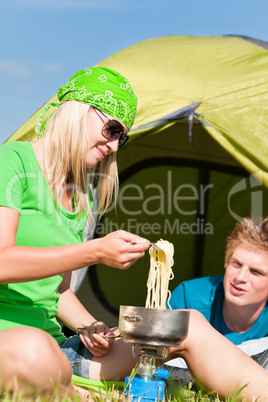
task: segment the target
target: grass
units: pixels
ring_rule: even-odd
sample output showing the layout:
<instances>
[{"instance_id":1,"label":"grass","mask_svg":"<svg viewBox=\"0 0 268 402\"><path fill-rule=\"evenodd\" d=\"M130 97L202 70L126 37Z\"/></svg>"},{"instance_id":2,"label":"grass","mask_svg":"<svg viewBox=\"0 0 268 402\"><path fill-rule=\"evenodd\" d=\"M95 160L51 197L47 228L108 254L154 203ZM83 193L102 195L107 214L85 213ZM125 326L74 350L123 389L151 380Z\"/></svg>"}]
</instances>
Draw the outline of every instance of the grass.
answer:
<instances>
[{"instance_id":1,"label":"grass","mask_svg":"<svg viewBox=\"0 0 268 402\"><path fill-rule=\"evenodd\" d=\"M24 391L18 390L11 393L7 391L3 391L0 397L0 401L7 402L83 402L87 401L100 402L126 402L129 400L121 393L123 392L113 385L109 387L107 383L106 389L102 389L101 393L93 389L86 398L81 397L76 394L71 393L66 390L63 392L62 390L56 389L53 395L43 396L30 389ZM165 402L220 402L219 397L213 397L200 389L196 390L193 388L191 383L190 383L182 388L177 388L176 397L166 395ZM235 396L227 398L226 402L237 402L240 389Z\"/></svg>"},{"instance_id":2,"label":"grass","mask_svg":"<svg viewBox=\"0 0 268 402\"><path fill-rule=\"evenodd\" d=\"M57 395L57 392L53 395L48 396L34 395L34 393L20 391L12 393L8 392L3 392L2 396L0 400L4 402L83 402L86 400L88 401L101 402L105 401L110 402L127 402L127 398L126 398L117 390L112 388L107 390L107 395L101 395L97 392L93 392L86 398L81 398L78 396L67 396L69 395L61 396ZM172 398L168 397L165 401L168 402L206 402L211 401L211 397L209 395L205 395L200 392L184 388L186 389L182 389L180 397ZM219 398L214 400L219 402Z\"/></svg>"},{"instance_id":3,"label":"grass","mask_svg":"<svg viewBox=\"0 0 268 402\"><path fill-rule=\"evenodd\" d=\"M124 382L114 381L92 381L73 375L72 380L73 385L79 388L82 393L74 392L72 386L68 389L57 386L53 394L43 395L34 388L28 385L23 391L18 387L12 393L6 390L0 391L0 401L7 402L84 402L88 401L99 402L132 402L124 395L125 387ZM221 402L220 398L211 395L205 392L195 384L194 385L190 382L186 385L182 386L178 380L167 381L165 398L165 402ZM244 387L242 387L234 396L225 398L225 402L243 402L239 396ZM130 381L137 373L137 366L130 375ZM85 392L85 397L81 394Z\"/></svg>"}]
</instances>

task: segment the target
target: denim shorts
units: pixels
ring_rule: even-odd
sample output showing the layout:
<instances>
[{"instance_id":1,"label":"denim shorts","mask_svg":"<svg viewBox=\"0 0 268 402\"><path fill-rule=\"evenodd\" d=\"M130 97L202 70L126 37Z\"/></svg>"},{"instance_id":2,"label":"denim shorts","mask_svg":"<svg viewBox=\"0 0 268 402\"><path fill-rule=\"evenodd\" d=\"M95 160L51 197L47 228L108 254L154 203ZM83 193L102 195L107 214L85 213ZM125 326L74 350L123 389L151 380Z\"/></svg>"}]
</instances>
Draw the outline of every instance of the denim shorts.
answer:
<instances>
[{"instance_id":1,"label":"denim shorts","mask_svg":"<svg viewBox=\"0 0 268 402\"><path fill-rule=\"evenodd\" d=\"M72 367L73 374L84 378L89 379L89 367L93 356L91 352L87 349L78 336L74 335L66 339L63 343L59 345L64 354L68 357Z\"/></svg>"}]
</instances>

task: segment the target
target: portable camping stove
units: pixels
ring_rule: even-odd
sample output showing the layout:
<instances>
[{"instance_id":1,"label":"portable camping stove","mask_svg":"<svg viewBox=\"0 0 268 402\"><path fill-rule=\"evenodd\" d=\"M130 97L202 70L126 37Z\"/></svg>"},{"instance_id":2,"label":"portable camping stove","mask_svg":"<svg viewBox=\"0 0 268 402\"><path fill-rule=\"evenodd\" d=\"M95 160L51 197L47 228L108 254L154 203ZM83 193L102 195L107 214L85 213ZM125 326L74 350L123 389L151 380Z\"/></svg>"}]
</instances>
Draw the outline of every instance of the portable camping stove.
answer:
<instances>
[{"instance_id":1,"label":"portable camping stove","mask_svg":"<svg viewBox=\"0 0 268 402\"><path fill-rule=\"evenodd\" d=\"M138 401L163 401L165 397L166 385L164 380L168 379L170 371L156 368L155 359L165 359L168 352L168 347L179 345L183 339L187 336L189 321L189 312L184 310L175 310L153 309L140 307L126 306L120 306L119 323L119 330L125 342L132 344L132 353L134 357L140 357L137 375L133 376L127 376L125 380L125 395L129 396L133 402ZM137 344L139 347L139 352L135 352ZM162 349L161 355L158 348Z\"/></svg>"},{"instance_id":2,"label":"portable camping stove","mask_svg":"<svg viewBox=\"0 0 268 402\"><path fill-rule=\"evenodd\" d=\"M163 359L167 356L168 348L163 348L162 356L160 358L155 347L143 346L139 354L135 352L135 343L132 347L132 351L133 357L140 356L140 361L137 374L133 377L127 376L125 380L125 395L131 398L132 401L160 401L164 400L166 386L164 380L169 378L169 371L164 369L157 369L155 363L155 359Z\"/></svg>"}]
</instances>

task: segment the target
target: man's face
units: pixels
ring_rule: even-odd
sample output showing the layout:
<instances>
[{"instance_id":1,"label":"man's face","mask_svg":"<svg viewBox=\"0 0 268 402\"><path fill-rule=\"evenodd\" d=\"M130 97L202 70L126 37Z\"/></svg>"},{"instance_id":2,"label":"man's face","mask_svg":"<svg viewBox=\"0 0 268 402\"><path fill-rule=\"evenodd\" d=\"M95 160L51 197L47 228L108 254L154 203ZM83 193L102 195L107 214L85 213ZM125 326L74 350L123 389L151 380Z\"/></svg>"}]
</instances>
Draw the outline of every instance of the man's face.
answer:
<instances>
[{"instance_id":1,"label":"man's face","mask_svg":"<svg viewBox=\"0 0 268 402\"><path fill-rule=\"evenodd\" d=\"M265 305L268 297L268 253L248 246L244 244L240 244L235 250L230 260L225 267L224 283L225 299L230 302L238 306L259 307Z\"/></svg>"}]
</instances>

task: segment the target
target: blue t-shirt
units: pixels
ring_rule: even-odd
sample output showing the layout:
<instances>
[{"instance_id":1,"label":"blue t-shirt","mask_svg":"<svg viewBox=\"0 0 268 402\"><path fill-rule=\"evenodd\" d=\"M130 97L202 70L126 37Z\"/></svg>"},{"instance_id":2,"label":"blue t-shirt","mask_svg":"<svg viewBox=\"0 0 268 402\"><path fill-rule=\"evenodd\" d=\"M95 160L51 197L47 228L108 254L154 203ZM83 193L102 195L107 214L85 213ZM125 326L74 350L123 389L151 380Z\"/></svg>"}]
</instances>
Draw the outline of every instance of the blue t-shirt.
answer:
<instances>
[{"instance_id":1,"label":"blue t-shirt","mask_svg":"<svg viewBox=\"0 0 268 402\"><path fill-rule=\"evenodd\" d=\"M172 292L170 303L171 309L195 309L202 313L214 328L235 344L238 345L245 341L253 339L258 339L268 335L268 304L267 302L262 312L254 324L246 331L242 333L237 333L230 330L225 323L222 312L224 295L223 282L223 274L215 277L210 277L198 278L183 282Z\"/></svg>"}]
</instances>

